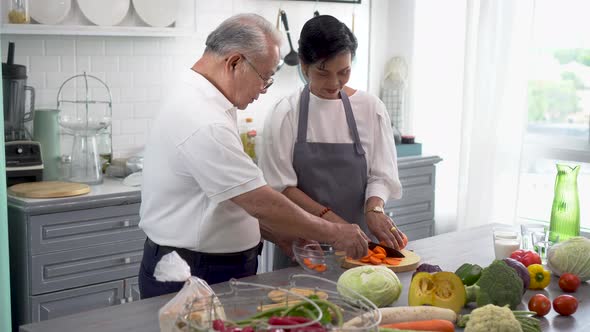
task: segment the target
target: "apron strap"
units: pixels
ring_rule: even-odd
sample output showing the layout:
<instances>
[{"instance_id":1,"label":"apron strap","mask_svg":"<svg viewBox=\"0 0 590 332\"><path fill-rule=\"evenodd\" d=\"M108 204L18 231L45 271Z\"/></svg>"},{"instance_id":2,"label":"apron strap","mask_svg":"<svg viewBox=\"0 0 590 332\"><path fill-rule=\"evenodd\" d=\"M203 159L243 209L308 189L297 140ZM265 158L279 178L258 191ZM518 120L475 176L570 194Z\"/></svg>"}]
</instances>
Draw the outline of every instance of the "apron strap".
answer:
<instances>
[{"instance_id":1,"label":"apron strap","mask_svg":"<svg viewBox=\"0 0 590 332\"><path fill-rule=\"evenodd\" d=\"M307 139L308 117L310 94L309 86L310 85L306 84L303 89L300 96L299 109L298 133L297 138L297 142L301 143L305 143Z\"/></svg>"},{"instance_id":2,"label":"apron strap","mask_svg":"<svg viewBox=\"0 0 590 332\"><path fill-rule=\"evenodd\" d=\"M350 102L348 96L342 89L339 93L344 106L345 113L347 122L352 135L355 147L356 153L359 155L364 155L365 153L361 143L357 128L356 123Z\"/></svg>"},{"instance_id":3,"label":"apron strap","mask_svg":"<svg viewBox=\"0 0 590 332\"><path fill-rule=\"evenodd\" d=\"M297 142L301 143L305 143L307 139L308 118L309 110L310 91L308 83L306 84L303 89L300 96L299 111L299 120L298 127ZM359 155L365 155L365 152L362 146L358 132L355 119L349 99L345 92L341 90L339 94L343 104L347 123L352 136L356 152Z\"/></svg>"}]
</instances>

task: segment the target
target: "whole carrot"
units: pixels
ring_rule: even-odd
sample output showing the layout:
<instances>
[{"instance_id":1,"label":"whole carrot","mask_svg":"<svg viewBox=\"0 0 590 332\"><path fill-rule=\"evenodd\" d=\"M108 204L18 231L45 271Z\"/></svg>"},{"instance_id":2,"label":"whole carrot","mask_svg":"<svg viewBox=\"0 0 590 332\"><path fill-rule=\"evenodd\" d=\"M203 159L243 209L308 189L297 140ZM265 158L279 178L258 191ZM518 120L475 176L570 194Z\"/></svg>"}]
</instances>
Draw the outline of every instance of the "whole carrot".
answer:
<instances>
[{"instance_id":1,"label":"whole carrot","mask_svg":"<svg viewBox=\"0 0 590 332\"><path fill-rule=\"evenodd\" d=\"M454 324L448 320L434 319L433 320L415 321L403 322L381 325L379 326L383 328L388 328L404 330L432 331L441 332L454 332L455 328Z\"/></svg>"}]
</instances>

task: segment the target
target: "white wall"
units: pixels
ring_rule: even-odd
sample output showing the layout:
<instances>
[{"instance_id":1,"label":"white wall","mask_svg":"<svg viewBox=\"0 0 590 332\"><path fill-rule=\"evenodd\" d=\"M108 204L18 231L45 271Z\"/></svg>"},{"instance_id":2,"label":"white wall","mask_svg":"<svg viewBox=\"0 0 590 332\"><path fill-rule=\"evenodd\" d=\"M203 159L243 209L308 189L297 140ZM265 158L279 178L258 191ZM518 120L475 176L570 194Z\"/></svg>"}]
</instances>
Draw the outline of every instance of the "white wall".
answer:
<instances>
[{"instance_id":1,"label":"white wall","mask_svg":"<svg viewBox=\"0 0 590 332\"><path fill-rule=\"evenodd\" d=\"M351 28L353 13L355 14L355 33L360 42L351 80L352 87L367 89L368 69L369 0L359 5L332 3L318 3L310 1L242 0L196 0L196 24L194 36L180 38L162 37L111 37L24 35L2 35L2 58L5 62L8 41L14 41L16 45L15 63L26 65L28 69L28 84L37 90L36 108L56 107L58 88L66 78L85 71L104 80L110 88L113 96L113 148L115 157L129 154L141 149L145 142L150 126L167 86L173 83L177 72L192 65L203 52L205 38L222 20L236 13L251 12L260 14L276 25L279 8L285 9L288 17L293 42L296 49L299 32L305 21L313 16L314 10L337 17ZM266 113L278 98L289 93L302 84L296 67L283 66L276 76L276 82L269 92L243 112L240 116L253 116L257 126L261 126ZM64 97L83 97L83 89L73 87L64 91ZM102 89L95 85L92 90L94 98L103 97ZM285 33L285 42L282 49L283 55L289 51ZM64 154L69 147L62 147Z\"/></svg>"}]
</instances>

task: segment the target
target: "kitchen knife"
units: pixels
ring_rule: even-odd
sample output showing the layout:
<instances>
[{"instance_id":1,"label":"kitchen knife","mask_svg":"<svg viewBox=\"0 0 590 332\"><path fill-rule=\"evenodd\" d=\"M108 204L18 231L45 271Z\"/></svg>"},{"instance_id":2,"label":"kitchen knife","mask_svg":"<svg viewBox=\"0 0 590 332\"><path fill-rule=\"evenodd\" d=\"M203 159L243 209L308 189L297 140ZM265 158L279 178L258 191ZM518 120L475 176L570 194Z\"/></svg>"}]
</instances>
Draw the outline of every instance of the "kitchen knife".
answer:
<instances>
[{"instance_id":1,"label":"kitchen knife","mask_svg":"<svg viewBox=\"0 0 590 332\"><path fill-rule=\"evenodd\" d=\"M376 247L378 246L383 248L386 252L387 257L405 258L403 257L405 257L403 253L402 252L398 250L384 245L378 244L374 242L368 242L368 248L372 250Z\"/></svg>"}]
</instances>

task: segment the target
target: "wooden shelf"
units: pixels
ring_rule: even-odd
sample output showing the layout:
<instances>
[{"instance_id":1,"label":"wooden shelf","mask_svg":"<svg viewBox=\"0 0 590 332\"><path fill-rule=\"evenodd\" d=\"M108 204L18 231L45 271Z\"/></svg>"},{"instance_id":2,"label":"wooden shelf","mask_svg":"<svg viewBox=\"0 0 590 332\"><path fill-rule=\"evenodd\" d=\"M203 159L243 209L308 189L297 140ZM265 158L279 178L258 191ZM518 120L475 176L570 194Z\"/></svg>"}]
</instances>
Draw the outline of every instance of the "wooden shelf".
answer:
<instances>
[{"instance_id":1,"label":"wooden shelf","mask_svg":"<svg viewBox=\"0 0 590 332\"><path fill-rule=\"evenodd\" d=\"M7 35L7 34L30 35L68 35L91 36L122 36L145 37L167 37L190 36L192 32L191 29L185 28L168 27L162 28L130 26L93 26L71 25L53 25L31 24L1 24L0 34Z\"/></svg>"}]
</instances>

